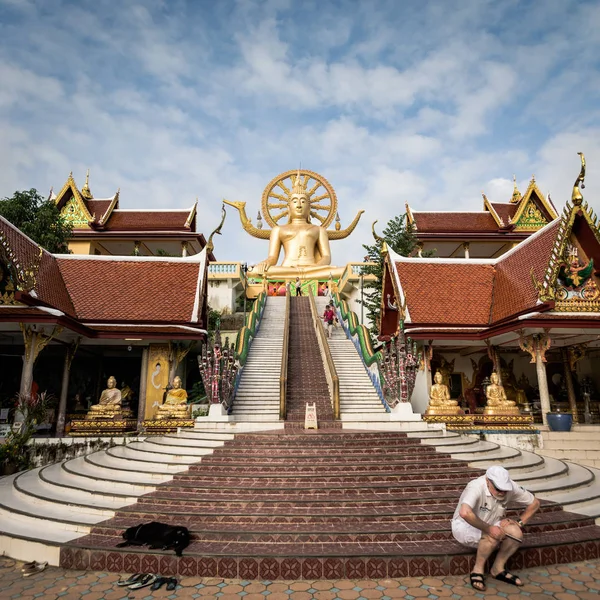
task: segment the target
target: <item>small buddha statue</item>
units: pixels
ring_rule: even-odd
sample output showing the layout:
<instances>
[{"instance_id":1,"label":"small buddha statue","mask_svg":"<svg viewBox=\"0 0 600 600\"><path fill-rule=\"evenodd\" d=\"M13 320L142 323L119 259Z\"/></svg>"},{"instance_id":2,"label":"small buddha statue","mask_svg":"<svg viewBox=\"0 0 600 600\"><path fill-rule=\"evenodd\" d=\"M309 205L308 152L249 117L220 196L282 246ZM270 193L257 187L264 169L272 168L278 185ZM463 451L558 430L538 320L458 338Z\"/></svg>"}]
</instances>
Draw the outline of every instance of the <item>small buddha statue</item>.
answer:
<instances>
[{"instance_id":1,"label":"small buddha statue","mask_svg":"<svg viewBox=\"0 0 600 600\"><path fill-rule=\"evenodd\" d=\"M171 389L168 392L164 403L158 407L157 419L189 419L189 412L187 404L187 394L186 390L182 388L182 379L177 375L173 380Z\"/></svg>"},{"instance_id":2,"label":"small buddha statue","mask_svg":"<svg viewBox=\"0 0 600 600\"><path fill-rule=\"evenodd\" d=\"M98 404L92 405L89 410L86 417L87 419L104 418L110 418L121 413L122 409L121 404L122 398L121 391L116 387L117 383L115 376L110 376L107 382L107 387L101 394Z\"/></svg>"},{"instance_id":3,"label":"small buddha statue","mask_svg":"<svg viewBox=\"0 0 600 600\"><path fill-rule=\"evenodd\" d=\"M487 403L483 413L486 415L520 415L519 410L514 401L508 400L503 386L499 384L498 374L494 371L491 376L491 381L486 390L486 397Z\"/></svg>"},{"instance_id":4,"label":"small buddha statue","mask_svg":"<svg viewBox=\"0 0 600 600\"><path fill-rule=\"evenodd\" d=\"M440 371L437 371L434 377L435 384L431 386L429 405L424 415L431 415L440 414L444 415L453 414L451 415L463 414L463 412L458 405L457 401L451 399L448 386L442 383L443 377Z\"/></svg>"},{"instance_id":5,"label":"small buddha statue","mask_svg":"<svg viewBox=\"0 0 600 600\"><path fill-rule=\"evenodd\" d=\"M122 382L121 391L121 405L124 407L129 407L133 398L133 390L124 382Z\"/></svg>"}]
</instances>

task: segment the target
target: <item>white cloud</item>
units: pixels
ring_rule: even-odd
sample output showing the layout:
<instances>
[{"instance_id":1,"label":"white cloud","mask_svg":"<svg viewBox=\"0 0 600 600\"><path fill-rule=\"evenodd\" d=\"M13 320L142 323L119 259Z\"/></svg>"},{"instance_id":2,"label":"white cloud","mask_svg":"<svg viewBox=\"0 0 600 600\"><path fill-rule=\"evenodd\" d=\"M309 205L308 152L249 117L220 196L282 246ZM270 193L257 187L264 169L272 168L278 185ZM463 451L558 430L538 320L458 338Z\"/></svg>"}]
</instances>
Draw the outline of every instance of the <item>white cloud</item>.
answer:
<instances>
[{"instance_id":1,"label":"white cloud","mask_svg":"<svg viewBox=\"0 0 600 600\"><path fill-rule=\"evenodd\" d=\"M0 0L3 34L0 38L0 162L0 196L9 195L16 189L60 187L71 169L81 183L86 167L92 169L91 188L99 196L110 196L120 186L122 207L190 206L199 195L199 228L207 234L218 221L221 197L247 202L248 214L255 218L263 188L277 174L301 164L326 176L338 193L343 227L364 207L368 212L352 237L333 245L335 263L362 258L361 243L370 241L370 224L377 218L381 225L404 209L405 201L420 210L481 210L481 190L497 203L509 200L514 172L523 191L533 171L543 192L551 190L554 203L564 205L579 169L576 151L583 150L589 161L586 199L597 205L600 156L599 74L594 65L600 46L600 8L568 0L546 3L543 13L522 4L466 1L451 7L443 0L416 5L396 2L356 3L291 2L286 0L204 3L149 1L121 3L103 0L69 3L19 2ZM257 261L267 253L266 245L243 234L236 213L230 213L216 250L218 258Z\"/></svg>"}]
</instances>

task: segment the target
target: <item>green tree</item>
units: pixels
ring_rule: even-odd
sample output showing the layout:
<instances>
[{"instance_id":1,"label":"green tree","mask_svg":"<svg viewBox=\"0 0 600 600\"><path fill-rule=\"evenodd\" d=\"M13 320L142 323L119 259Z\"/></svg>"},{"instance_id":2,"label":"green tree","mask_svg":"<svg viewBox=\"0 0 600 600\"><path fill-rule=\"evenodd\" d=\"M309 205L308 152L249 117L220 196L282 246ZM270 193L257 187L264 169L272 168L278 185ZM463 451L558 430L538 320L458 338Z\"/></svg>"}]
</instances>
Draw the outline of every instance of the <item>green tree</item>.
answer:
<instances>
[{"instance_id":1,"label":"green tree","mask_svg":"<svg viewBox=\"0 0 600 600\"><path fill-rule=\"evenodd\" d=\"M34 189L27 191L16 191L12 196L0 200L0 215L48 251L54 253L69 253L68 243L72 230L72 224L66 221L61 215L59 209L51 199L45 199Z\"/></svg>"},{"instance_id":2,"label":"green tree","mask_svg":"<svg viewBox=\"0 0 600 600\"><path fill-rule=\"evenodd\" d=\"M365 260L375 265L363 267L363 275L375 275L375 280L365 281L363 303L366 309L366 313L371 323L371 333L376 336L378 332L383 282L383 273L384 261L382 253L382 239L386 242L387 246L400 255L408 256L415 251L418 242L414 227L407 222L406 213L392 218L383 230L382 237L372 245L363 244L363 248L367 251ZM422 255L430 255L434 252L429 252Z\"/></svg>"}]
</instances>

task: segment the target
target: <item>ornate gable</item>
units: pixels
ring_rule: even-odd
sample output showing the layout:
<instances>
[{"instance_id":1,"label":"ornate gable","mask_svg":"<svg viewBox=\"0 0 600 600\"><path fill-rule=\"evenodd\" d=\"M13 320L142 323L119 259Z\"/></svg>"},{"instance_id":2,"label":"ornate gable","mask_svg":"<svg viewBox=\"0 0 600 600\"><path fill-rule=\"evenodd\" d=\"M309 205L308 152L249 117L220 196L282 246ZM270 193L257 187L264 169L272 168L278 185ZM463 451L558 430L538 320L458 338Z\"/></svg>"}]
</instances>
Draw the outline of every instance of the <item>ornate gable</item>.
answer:
<instances>
[{"instance_id":1,"label":"ornate gable","mask_svg":"<svg viewBox=\"0 0 600 600\"><path fill-rule=\"evenodd\" d=\"M568 202L564 210L549 261L542 282L537 281L532 272L532 280L538 292L539 300L543 302L554 301L554 311L565 312L600 312L600 283L599 272L594 265L600 264L600 234L597 217L582 196L579 185L582 189L585 175L585 159L581 154L582 164L581 172L574 185L572 200L572 204Z\"/></svg>"},{"instance_id":2,"label":"ornate gable","mask_svg":"<svg viewBox=\"0 0 600 600\"><path fill-rule=\"evenodd\" d=\"M36 277L38 272L43 251L41 247L29 264L25 265L21 263L7 236L0 229L0 305L20 305L21 303L15 300L15 291L24 291L28 292L35 287Z\"/></svg>"},{"instance_id":3,"label":"ornate gable","mask_svg":"<svg viewBox=\"0 0 600 600\"><path fill-rule=\"evenodd\" d=\"M537 231L559 216L538 188L533 176L523 197L518 200L519 206L512 220L515 231ZM515 196L513 193L513 202Z\"/></svg>"},{"instance_id":4,"label":"ornate gable","mask_svg":"<svg viewBox=\"0 0 600 600\"><path fill-rule=\"evenodd\" d=\"M82 195L78 189L71 172L66 182L54 201L61 210L61 214L68 222L72 223L74 229L90 229L90 222L93 221L93 217L90 213Z\"/></svg>"}]
</instances>

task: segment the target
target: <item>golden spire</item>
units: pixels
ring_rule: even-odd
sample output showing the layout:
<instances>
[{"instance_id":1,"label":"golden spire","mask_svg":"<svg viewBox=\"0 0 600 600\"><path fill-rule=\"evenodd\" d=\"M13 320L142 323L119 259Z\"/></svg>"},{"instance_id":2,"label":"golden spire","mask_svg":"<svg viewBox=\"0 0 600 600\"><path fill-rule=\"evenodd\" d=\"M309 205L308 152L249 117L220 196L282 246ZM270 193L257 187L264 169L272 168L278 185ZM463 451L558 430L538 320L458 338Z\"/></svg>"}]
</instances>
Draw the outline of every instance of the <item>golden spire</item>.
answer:
<instances>
[{"instance_id":1,"label":"golden spire","mask_svg":"<svg viewBox=\"0 0 600 600\"><path fill-rule=\"evenodd\" d=\"M92 199L93 197L89 187L89 169L88 169L86 174L86 178L85 183L81 191L81 195L85 198L88 199Z\"/></svg>"},{"instance_id":2,"label":"golden spire","mask_svg":"<svg viewBox=\"0 0 600 600\"><path fill-rule=\"evenodd\" d=\"M513 179L514 187L512 197L510 202L513 204L516 204L520 202L522 198L522 196L519 190L518 189L516 179L516 175L513 175Z\"/></svg>"},{"instance_id":3,"label":"golden spire","mask_svg":"<svg viewBox=\"0 0 600 600\"><path fill-rule=\"evenodd\" d=\"M586 170L586 165L585 158L582 152L576 153L580 156L581 162L581 168L580 173L576 180L573 188L572 197L572 201L575 206L580 206L583 201L583 197L580 190L585 188L584 181Z\"/></svg>"},{"instance_id":4,"label":"golden spire","mask_svg":"<svg viewBox=\"0 0 600 600\"><path fill-rule=\"evenodd\" d=\"M302 177L300 173L300 169L298 169L297 175L293 183L291 194L306 194L306 182L302 182Z\"/></svg>"},{"instance_id":5,"label":"golden spire","mask_svg":"<svg viewBox=\"0 0 600 600\"><path fill-rule=\"evenodd\" d=\"M338 231L341 229L341 225L340 221L339 212L336 212L335 225L335 230Z\"/></svg>"}]
</instances>

